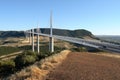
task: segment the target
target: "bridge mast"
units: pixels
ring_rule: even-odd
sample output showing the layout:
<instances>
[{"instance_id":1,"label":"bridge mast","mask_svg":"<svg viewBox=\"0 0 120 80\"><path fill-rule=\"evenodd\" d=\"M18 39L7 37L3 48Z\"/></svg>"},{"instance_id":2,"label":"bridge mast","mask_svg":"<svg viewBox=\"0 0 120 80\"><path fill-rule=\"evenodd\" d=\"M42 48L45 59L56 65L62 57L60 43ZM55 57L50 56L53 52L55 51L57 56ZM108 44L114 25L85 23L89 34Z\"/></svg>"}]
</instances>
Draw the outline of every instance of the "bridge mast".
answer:
<instances>
[{"instance_id":1,"label":"bridge mast","mask_svg":"<svg viewBox=\"0 0 120 80\"><path fill-rule=\"evenodd\" d=\"M32 51L34 52L35 51L34 46L34 29L32 29Z\"/></svg>"},{"instance_id":2,"label":"bridge mast","mask_svg":"<svg viewBox=\"0 0 120 80\"><path fill-rule=\"evenodd\" d=\"M31 46L31 30L29 30L29 43Z\"/></svg>"},{"instance_id":3,"label":"bridge mast","mask_svg":"<svg viewBox=\"0 0 120 80\"><path fill-rule=\"evenodd\" d=\"M28 31L29 30L25 31L24 32L26 41L27 39L28 41L28 32L27 34Z\"/></svg>"},{"instance_id":4,"label":"bridge mast","mask_svg":"<svg viewBox=\"0 0 120 80\"><path fill-rule=\"evenodd\" d=\"M53 36L52 23L52 12L51 10L50 21L50 39L49 37L50 41L49 46L49 50L50 52L54 52L54 40Z\"/></svg>"},{"instance_id":5,"label":"bridge mast","mask_svg":"<svg viewBox=\"0 0 120 80\"><path fill-rule=\"evenodd\" d=\"M37 37L37 49L38 55L40 51L39 40L39 35L40 31L38 27L37 29L37 34L38 32Z\"/></svg>"}]
</instances>

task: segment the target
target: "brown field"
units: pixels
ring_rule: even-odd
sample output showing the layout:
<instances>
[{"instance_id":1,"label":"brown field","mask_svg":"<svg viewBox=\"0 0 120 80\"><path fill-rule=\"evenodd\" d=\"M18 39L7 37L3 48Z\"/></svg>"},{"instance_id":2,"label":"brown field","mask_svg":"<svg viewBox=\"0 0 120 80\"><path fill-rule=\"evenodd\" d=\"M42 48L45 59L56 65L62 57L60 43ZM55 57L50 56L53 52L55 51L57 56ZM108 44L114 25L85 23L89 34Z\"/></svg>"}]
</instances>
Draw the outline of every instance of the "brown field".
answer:
<instances>
[{"instance_id":1,"label":"brown field","mask_svg":"<svg viewBox=\"0 0 120 80\"><path fill-rule=\"evenodd\" d=\"M73 53L68 54L67 58L63 61L63 63L49 73L47 79L45 80L120 80L120 58L111 57L99 55L88 53L83 53L73 52L75 53L71 52Z\"/></svg>"}]
</instances>

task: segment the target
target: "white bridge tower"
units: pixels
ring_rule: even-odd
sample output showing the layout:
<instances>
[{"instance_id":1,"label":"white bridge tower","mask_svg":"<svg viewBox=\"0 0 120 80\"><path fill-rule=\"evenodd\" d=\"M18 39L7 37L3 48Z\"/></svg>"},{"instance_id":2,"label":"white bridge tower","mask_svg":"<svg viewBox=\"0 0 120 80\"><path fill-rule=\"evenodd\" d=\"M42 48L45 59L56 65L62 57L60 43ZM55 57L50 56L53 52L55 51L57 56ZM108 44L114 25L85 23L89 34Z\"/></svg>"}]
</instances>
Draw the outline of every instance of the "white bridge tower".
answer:
<instances>
[{"instance_id":1,"label":"white bridge tower","mask_svg":"<svg viewBox=\"0 0 120 80\"><path fill-rule=\"evenodd\" d=\"M54 40L53 35L52 22L52 13L51 11L50 18L50 34L49 41L50 39L49 46L49 50L50 52L54 52Z\"/></svg>"}]
</instances>

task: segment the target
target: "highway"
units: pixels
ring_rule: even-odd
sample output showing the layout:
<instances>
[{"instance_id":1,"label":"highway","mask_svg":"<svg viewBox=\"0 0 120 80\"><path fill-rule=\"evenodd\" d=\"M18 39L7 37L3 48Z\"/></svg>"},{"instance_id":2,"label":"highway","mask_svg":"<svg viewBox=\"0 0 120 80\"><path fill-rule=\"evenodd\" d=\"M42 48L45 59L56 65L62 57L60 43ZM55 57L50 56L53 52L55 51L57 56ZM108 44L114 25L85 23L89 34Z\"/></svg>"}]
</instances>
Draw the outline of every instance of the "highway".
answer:
<instances>
[{"instance_id":1,"label":"highway","mask_svg":"<svg viewBox=\"0 0 120 80\"><path fill-rule=\"evenodd\" d=\"M87 39L89 40L84 39L71 37L65 36L63 36L53 35L54 38L66 41L79 44L86 46L92 47L95 48L106 51L111 52L120 53L120 45L119 45L112 43L102 41L98 40L91 40ZM50 35L49 34L37 33L36 32L33 34L37 34L43 36L50 37ZM33 32L29 32L27 33L31 33Z\"/></svg>"}]
</instances>

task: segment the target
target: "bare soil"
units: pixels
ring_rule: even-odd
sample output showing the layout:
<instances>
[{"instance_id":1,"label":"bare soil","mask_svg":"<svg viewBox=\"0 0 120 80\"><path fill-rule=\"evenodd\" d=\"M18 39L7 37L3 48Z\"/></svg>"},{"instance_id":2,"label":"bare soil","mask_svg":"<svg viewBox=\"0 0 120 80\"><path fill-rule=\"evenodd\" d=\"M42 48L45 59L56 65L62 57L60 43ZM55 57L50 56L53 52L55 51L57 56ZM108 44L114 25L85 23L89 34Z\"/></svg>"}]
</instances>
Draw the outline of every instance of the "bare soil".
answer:
<instances>
[{"instance_id":1,"label":"bare soil","mask_svg":"<svg viewBox=\"0 0 120 80\"><path fill-rule=\"evenodd\" d=\"M120 80L120 58L116 58L112 57L102 56L94 54L89 53L85 53L71 52L63 62L63 63L49 73L47 79L45 80Z\"/></svg>"}]
</instances>

